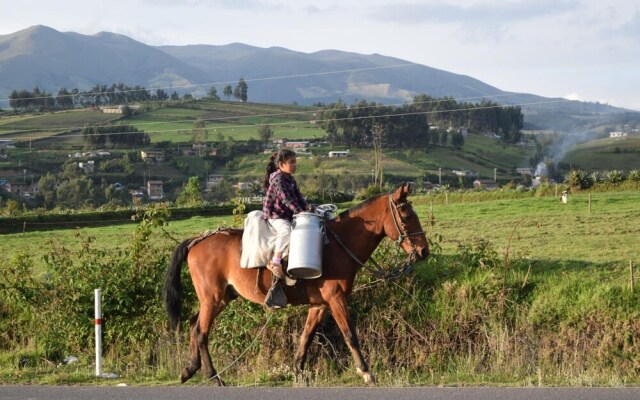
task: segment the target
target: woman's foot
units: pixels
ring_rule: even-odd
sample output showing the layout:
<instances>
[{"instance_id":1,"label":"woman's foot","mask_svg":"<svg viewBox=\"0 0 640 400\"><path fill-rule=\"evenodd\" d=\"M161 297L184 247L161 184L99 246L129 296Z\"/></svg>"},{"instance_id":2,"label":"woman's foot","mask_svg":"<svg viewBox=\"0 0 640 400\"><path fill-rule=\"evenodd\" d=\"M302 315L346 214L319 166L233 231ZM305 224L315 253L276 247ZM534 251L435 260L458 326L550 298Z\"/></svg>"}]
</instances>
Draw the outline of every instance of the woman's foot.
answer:
<instances>
[{"instance_id":1,"label":"woman's foot","mask_svg":"<svg viewBox=\"0 0 640 400\"><path fill-rule=\"evenodd\" d=\"M271 271L273 275L279 279L284 279L285 277L282 266L281 264L277 263L272 260L267 264L267 268Z\"/></svg>"}]
</instances>

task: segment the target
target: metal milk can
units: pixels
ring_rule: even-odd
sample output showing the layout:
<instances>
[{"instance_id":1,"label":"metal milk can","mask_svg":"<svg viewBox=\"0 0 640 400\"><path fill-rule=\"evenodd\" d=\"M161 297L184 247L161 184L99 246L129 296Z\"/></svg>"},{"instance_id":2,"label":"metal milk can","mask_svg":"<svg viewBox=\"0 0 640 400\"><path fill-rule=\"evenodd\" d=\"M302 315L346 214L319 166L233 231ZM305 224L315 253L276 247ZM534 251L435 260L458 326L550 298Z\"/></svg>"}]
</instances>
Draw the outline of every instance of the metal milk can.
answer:
<instances>
[{"instance_id":1,"label":"metal milk can","mask_svg":"<svg viewBox=\"0 0 640 400\"><path fill-rule=\"evenodd\" d=\"M288 273L294 277L304 279L312 279L320 277L322 273L323 233L321 225L321 217L315 213L307 212L302 212L295 215L291 230L289 250Z\"/></svg>"}]
</instances>

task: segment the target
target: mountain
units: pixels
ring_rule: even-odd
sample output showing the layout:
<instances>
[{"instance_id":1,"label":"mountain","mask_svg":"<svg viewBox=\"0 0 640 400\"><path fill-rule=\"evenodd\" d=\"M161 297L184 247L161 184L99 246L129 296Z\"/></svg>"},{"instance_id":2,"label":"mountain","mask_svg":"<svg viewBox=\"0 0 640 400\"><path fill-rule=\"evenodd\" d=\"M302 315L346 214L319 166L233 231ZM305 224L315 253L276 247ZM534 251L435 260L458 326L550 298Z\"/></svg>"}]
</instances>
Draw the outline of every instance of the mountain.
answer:
<instances>
[{"instance_id":1,"label":"mountain","mask_svg":"<svg viewBox=\"0 0 640 400\"><path fill-rule=\"evenodd\" d=\"M63 33L44 26L36 26L8 35L0 36L0 90L5 99L12 89L31 89L36 86L55 94L60 87L88 89L97 84L109 84L121 82L131 85L139 84L149 87L182 85L198 82L205 82L208 78L208 74L175 58L160 50L136 41L126 36L103 32L93 35L85 35L69 32Z\"/></svg>"},{"instance_id":2,"label":"mountain","mask_svg":"<svg viewBox=\"0 0 640 400\"><path fill-rule=\"evenodd\" d=\"M484 98L508 105L523 105L527 128L554 128L560 130L579 130L625 111L608 105L545 98L531 94L507 92L473 78L377 54L368 55L332 50L309 53L298 52L279 47L261 48L238 43L226 45L149 46L122 35L103 32L93 35L83 35L71 32L60 32L44 26L35 26L9 35L0 36L0 98L6 99L13 89L31 89L36 86L54 94L62 87L88 89L97 84L125 83L130 86L141 85L151 89L163 88L167 91L191 92L196 96L204 96L210 86L216 85L220 94L227 83L234 85L241 76L249 83L249 101L290 104L294 102L305 105L321 102L328 103L341 99L348 104L357 99L387 103L400 103L412 100L415 95L424 93L434 97L448 96L475 103Z\"/></svg>"}]
</instances>

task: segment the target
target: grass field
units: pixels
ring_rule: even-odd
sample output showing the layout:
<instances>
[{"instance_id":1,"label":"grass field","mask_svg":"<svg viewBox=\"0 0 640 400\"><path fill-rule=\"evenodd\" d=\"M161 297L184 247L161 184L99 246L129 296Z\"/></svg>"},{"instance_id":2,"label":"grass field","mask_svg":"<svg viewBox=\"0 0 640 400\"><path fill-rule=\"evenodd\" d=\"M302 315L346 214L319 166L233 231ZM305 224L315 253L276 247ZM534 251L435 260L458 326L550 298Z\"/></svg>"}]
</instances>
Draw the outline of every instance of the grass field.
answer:
<instances>
[{"instance_id":1,"label":"grass field","mask_svg":"<svg viewBox=\"0 0 640 400\"><path fill-rule=\"evenodd\" d=\"M251 138L259 140L258 127L263 124L269 124L274 132L274 138L286 138L292 140L324 137L324 132L317 127L309 123L309 116L312 112L308 109L288 106L212 102L205 102L196 103L199 108L181 108L163 107L129 118L127 122L148 133L153 142L167 141L174 142L191 142L191 133L195 121L199 119L205 121L205 128L208 132L208 141L231 138L238 141L244 141Z\"/></svg>"},{"instance_id":2,"label":"grass field","mask_svg":"<svg viewBox=\"0 0 640 400\"><path fill-rule=\"evenodd\" d=\"M591 195L591 214L589 214L589 194L573 194L567 204L562 204L555 196L512 199L458 202L452 194L449 204L443 204L444 196L413 196L412 200L427 232L443 236L443 253L449 255L456 254L458 244L474 239L491 240L501 252L508 248L512 256L541 261L594 263L598 265L625 266L630 260L640 264L640 246L636 246L640 230L640 216L637 208L640 203L640 192L615 192L611 193L595 193ZM58 243L72 247L78 243L77 234L94 236L98 245L109 249L128 245L127 237L133 233L136 225L130 224L96 228L74 228L72 224L67 224L71 229L51 231L31 231L27 228L25 235L19 234L1 235L0 252L10 258L19 252L26 251L38 259L47 252L47 242L54 240ZM195 217L190 219L171 222L167 230L179 238L195 235L203 231L231 223L231 217ZM435 224L428 224L432 204ZM41 245L34 247L33 242Z\"/></svg>"},{"instance_id":3,"label":"grass field","mask_svg":"<svg viewBox=\"0 0 640 400\"><path fill-rule=\"evenodd\" d=\"M33 131L42 130L55 132L75 130L79 130L88 125L98 123L103 123L117 120L120 116L117 114L105 114L95 110L83 109L84 110L65 111L33 115L5 117L0 119L0 134L11 136L19 134L25 131Z\"/></svg>"},{"instance_id":4,"label":"grass field","mask_svg":"<svg viewBox=\"0 0 640 400\"><path fill-rule=\"evenodd\" d=\"M411 197L427 235L434 240L432 261L417 263L415 275L391 282L377 281L362 272L350 302L364 352L382 386L450 385L573 386L626 386L640 383L638 342L639 293L630 291L630 261L636 268L640 260L640 246L636 245L640 229L640 191L592 193L589 209L589 193L571 193L568 204L562 204L556 196L535 196L529 193L452 193ZM289 308L271 314L245 301L234 301L217 320L210 341L216 365L222 368L240 362L223 375L231 385L284 386L294 384L290 369L297 336L303 324L305 308ZM135 223L98 228L72 228L21 234L3 235L0 247L5 264L25 254L38 261L56 243L68 249L69 263L87 263L87 274L101 270L117 282L118 276L109 271L123 266L106 264L102 250L127 248L134 239ZM144 342L121 348L113 343L104 363L122 375L118 382L145 384L174 384L188 352L185 332L179 348L161 338L154 346ZM0 352L0 382L67 384L96 383L92 375L92 351L85 347L75 350L81 361L73 367L58 367L43 360L37 344L29 343L21 347ZM313 386L338 386L362 384L353 370L350 355L334 323L324 322L312 347L309 369ZM194 218L172 222L165 229L178 241L231 222L231 217ZM157 331L164 329L164 314L156 294L145 301L152 308L144 311ZM152 236L151 249L165 249L176 244L162 234ZM154 293L162 283L139 276L130 285L151 285ZM106 303L114 311L131 304L132 298L124 297L116 304ZM119 320L108 326L134 329L136 321ZM92 236L95 258L86 258L87 237ZM92 304L84 295L71 293L68 301ZM80 307L78 320L92 325L87 311ZM160 277L164 271L153 263L145 267ZM241 352L251 347L254 337L259 343L245 358ZM44 265L40 260L34 266L41 276ZM22 359L33 360L31 366L19 366ZM115 291L121 291L130 282L120 282ZM207 384L198 374L192 383ZM82 282L84 277L69 277L69 282ZM263 325L268 325L268 334L261 334ZM283 367L274 371L274 362Z\"/></svg>"},{"instance_id":5,"label":"grass field","mask_svg":"<svg viewBox=\"0 0 640 400\"><path fill-rule=\"evenodd\" d=\"M576 169L589 170L589 171L600 170L610 170L615 169L627 171L631 169L636 169L640 168L640 136L636 135L623 138L607 138L595 140L587 143L578 144L564 157L563 162L570 164Z\"/></svg>"}]
</instances>

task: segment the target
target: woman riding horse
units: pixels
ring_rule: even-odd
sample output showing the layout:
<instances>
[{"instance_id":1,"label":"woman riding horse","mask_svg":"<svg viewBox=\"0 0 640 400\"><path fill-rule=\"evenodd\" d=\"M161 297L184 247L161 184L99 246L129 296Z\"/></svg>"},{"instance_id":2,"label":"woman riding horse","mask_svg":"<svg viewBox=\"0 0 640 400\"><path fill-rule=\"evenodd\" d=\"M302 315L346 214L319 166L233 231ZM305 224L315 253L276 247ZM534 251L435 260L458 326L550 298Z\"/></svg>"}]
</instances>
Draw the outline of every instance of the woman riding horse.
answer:
<instances>
[{"instance_id":1,"label":"woman riding horse","mask_svg":"<svg viewBox=\"0 0 640 400\"><path fill-rule=\"evenodd\" d=\"M405 184L388 194L378 195L342 213L327 225L329 243L323 249L323 275L318 278L303 281L306 296L300 298L298 289L287 287L285 292L289 305L309 304L309 309L306 321L295 356L295 368L297 376L302 373L313 334L326 312L330 310L354 358L358 374L362 376L365 383L376 383L361 352L358 339L349 314L347 298L352 291L356 274L369 258L384 237L388 237L397 242L412 260L426 259L429 253L428 243L418 218L407 197L411 185ZM172 329L178 326L181 307L182 286L180 272L182 264L186 259L201 309L191 318L190 357L188 364L181 373L181 381L185 382L202 367L205 378L215 380L219 386L223 384L212 363L208 347L208 335L215 318L231 301L239 296L256 303L263 304L271 281L271 273L260 269L244 269L240 266L242 230L226 229L192 245L192 239L185 240L175 249L165 282L164 297Z\"/></svg>"}]
</instances>

